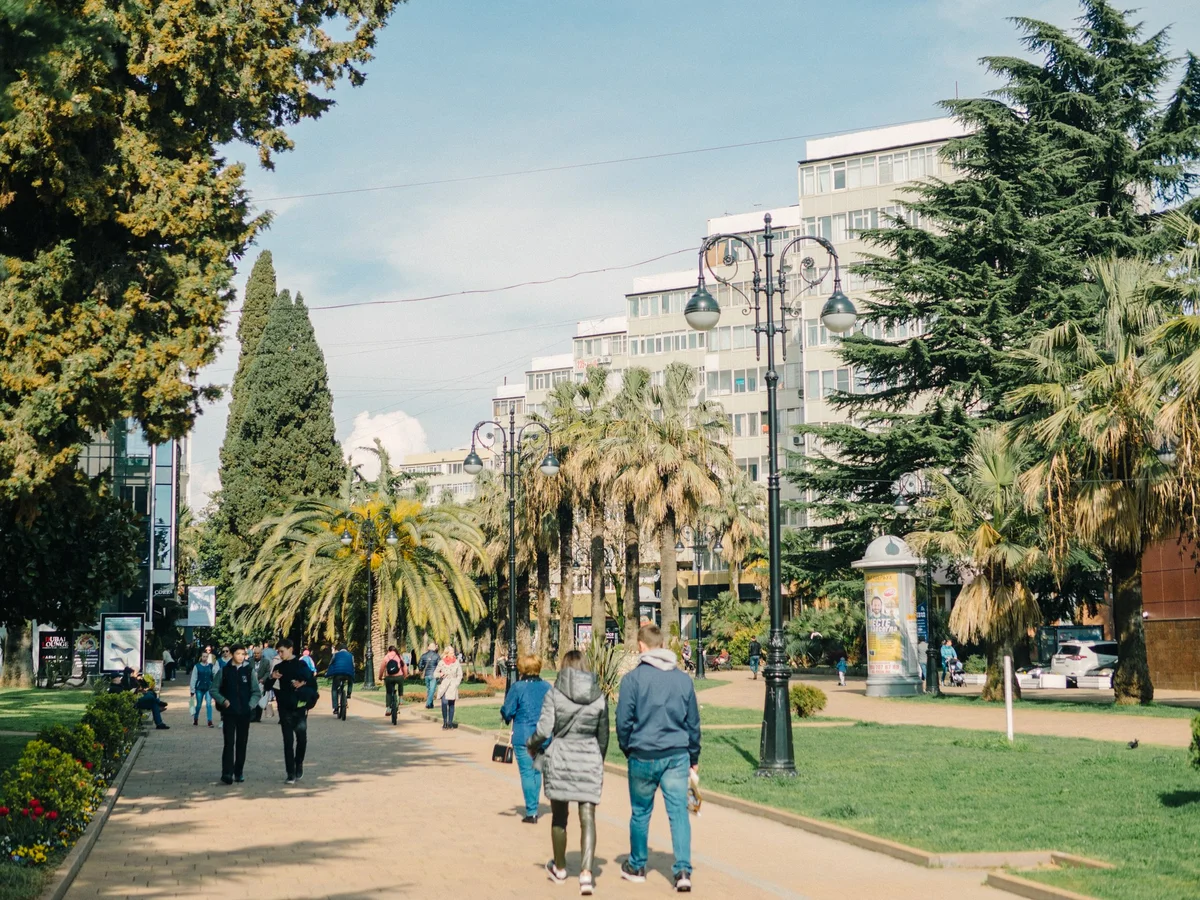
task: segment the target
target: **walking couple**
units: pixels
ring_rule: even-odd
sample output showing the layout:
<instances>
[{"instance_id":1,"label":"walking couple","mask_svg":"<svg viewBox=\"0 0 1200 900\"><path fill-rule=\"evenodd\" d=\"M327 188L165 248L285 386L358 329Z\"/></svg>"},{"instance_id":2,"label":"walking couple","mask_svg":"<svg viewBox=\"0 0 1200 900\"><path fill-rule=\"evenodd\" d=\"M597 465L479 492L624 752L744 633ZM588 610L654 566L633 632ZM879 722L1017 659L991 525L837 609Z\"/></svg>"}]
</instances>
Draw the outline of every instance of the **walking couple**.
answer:
<instances>
[{"instance_id":1,"label":"walking couple","mask_svg":"<svg viewBox=\"0 0 1200 900\"><path fill-rule=\"evenodd\" d=\"M553 859L545 864L549 877L556 883L566 882L566 829L570 802L577 802L581 828L580 894L591 895L595 889L595 808L601 799L604 760L609 742L608 701L578 650L565 654L554 687L548 689L538 675L541 666L533 659L521 659L521 678L510 691L501 712L506 722L513 722L514 751L519 764L526 807L525 823L537 823L539 787L544 783L546 797L551 801ZM679 669L676 654L663 647L662 632L650 623L638 631L639 664L622 680L616 715L617 741L627 760L631 809L629 857L621 864L621 877L632 882L645 882L648 853L648 831L655 793L661 789L670 825L674 856L673 881L676 892L691 891L690 826L687 804L689 773L697 770L700 751L699 711L691 678Z\"/></svg>"}]
</instances>

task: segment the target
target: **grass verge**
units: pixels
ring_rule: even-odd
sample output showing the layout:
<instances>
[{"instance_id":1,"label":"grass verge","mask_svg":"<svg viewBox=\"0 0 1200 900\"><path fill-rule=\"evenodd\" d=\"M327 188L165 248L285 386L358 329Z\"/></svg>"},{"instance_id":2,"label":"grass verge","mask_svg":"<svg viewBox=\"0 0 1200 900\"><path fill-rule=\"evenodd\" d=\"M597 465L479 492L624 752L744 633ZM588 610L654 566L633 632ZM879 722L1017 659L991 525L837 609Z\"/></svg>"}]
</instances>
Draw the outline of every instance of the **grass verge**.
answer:
<instances>
[{"instance_id":1,"label":"grass verge","mask_svg":"<svg viewBox=\"0 0 1200 900\"><path fill-rule=\"evenodd\" d=\"M1024 691L1024 699L1014 702L1014 708L1018 711L1025 709L1042 710L1057 712L1077 712L1110 714L1114 715L1189 719L1200 713L1200 708L1157 703L1130 706L1116 705L1112 700L1084 699L1069 701L1039 697L1035 688ZM978 695L966 696L944 695L940 697L919 696L888 698L899 703L920 703L944 705L981 706L1001 707L1003 705L986 703Z\"/></svg>"},{"instance_id":2,"label":"grass verge","mask_svg":"<svg viewBox=\"0 0 1200 900\"><path fill-rule=\"evenodd\" d=\"M72 725L80 719L88 703L94 695L91 689L23 689L0 688L0 731L28 731L35 732L55 724Z\"/></svg>"},{"instance_id":3,"label":"grass verge","mask_svg":"<svg viewBox=\"0 0 1200 900\"><path fill-rule=\"evenodd\" d=\"M3 864L0 868L0 900L30 900L41 895L48 879L54 874L55 865L48 865L34 868Z\"/></svg>"},{"instance_id":4,"label":"grass verge","mask_svg":"<svg viewBox=\"0 0 1200 900\"><path fill-rule=\"evenodd\" d=\"M1113 871L1070 869L1024 873L1026 877L1109 900L1182 900L1196 897L1200 878L1200 780L1190 769L1184 751L1132 750L1107 742L1051 737L1025 737L1013 743L985 734L915 726L860 725L864 727L795 730L797 778L768 780L755 778L759 745L758 730L716 731L705 734L701 770L704 784L711 789L934 851L976 852L1024 849L1055 849L1103 859L1119 866Z\"/></svg>"}]
</instances>

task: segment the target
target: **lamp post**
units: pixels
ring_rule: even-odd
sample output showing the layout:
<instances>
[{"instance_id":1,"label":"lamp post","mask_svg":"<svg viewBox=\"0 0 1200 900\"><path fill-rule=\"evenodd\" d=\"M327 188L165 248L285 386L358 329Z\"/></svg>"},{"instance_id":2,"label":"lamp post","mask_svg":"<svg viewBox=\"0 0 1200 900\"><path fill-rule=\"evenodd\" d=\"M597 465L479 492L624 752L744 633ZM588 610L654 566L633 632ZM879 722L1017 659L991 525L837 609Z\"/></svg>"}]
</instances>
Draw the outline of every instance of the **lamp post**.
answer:
<instances>
[{"instance_id":1,"label":"lamp post","mask_svg":"<svg viewBox=\"0 0 1200 900\"><path fill-rule=\"evenodd\" d=\"M773 268L773 234L769 212L764 218L762 258L754 244L739 234L720 234L708 236L700 246L698 288L683 310L690 328L709 332L720 320L720 305L704 286L708 250L723 241L735 241L745 246L753 263L753 281L756 351L760 353L762 335L766 337L769 456L768 460L769 595L770 631L764 679L766 690L758 776L795 775L794 749L788 693L789 669L786 660L782 618L780 481L778 465L778 376L775 357L775 336L784 336L782 358L786 360L785 257L792 248L809 241L819 244L832 260L834 277L832 294L821 309L821 320L827 329L839 335L851 331L858 316L855 307L841 289L839 259L832 242L816 236L795 237L780 250L778 266ZM808 287L821 282L828 272L812 280L804 273L815 269L810 257L802 261L799 277ZM709 273L720 283L727 283L709 268ZM779 302L779 323L775 317L775 301Z\"/></svg>"},{"instance_id":2,"label":"lamp post","mask_svg":"<svg viewBox=\"0 0 1200 900\"><path fill-rule=\"evenodd\" d=\"M557 475L560 463L550 447L551 431L545 424L535 421L525 423L518 429L515 423L515 404L510 402L508 432L499 422L488 420L478 422L473 431L470 451L463 464L464 471L473 476L483 471L483 462L476 450L476 440L486 447L494 446L495 439L482 434L481 429L492 425L500 436L503 458L503 474L507 482L509 549L508 557L509 625L508 656L506 663L506 695L511 686L516 663L516 553L515 540L516 534L515 517L517 472L525 431L531 427L539 429L545 433L548 445L546 454L539 467L542 474L548 477Z\"/></svg>"},{"instance_id":3,"label":"lamp post","mask_svg":"<svg viewBox=\"0 0 1200 900\"><path fill-rule=\"evenodd\" d=\"M706 679L702 619L702 554L710 542L714 552L719 553L723 551L719 532L712 528L698 526L682 530L689 532L694 558L694 567L696 572L697 598L696 617L698 657L695 679ZM682 533L676 545L676 552L683 552Z\"/></svg>"},{"instance_id":4,"label":"lamp post","mask_svg":"<svg viewBox=\"0 0 1200 900\"><path fill-rule=\"evenodd\" d=\"M367 603L367 636L364 660L364 689L374 690L376 686L373 662L373 645L372 638L374 597L372 563L376 546L376 533L380 523L386 519L390 529L384 542L389 546L395 546L399 540L389 515L385 516L385 508L374 514L362 515L351 511L348 518L359 523L359 534L363 535L368 584ZM344 526L340 539L342 546L349 548L354 542L348 528Z\"/></svg>"},{"instance_id":5,"label":"lamp post","mask_svg":"<svg viewBox=\"0 0 1200 900\"><path fill-rule=\"evenodd\" d=\"M941 696L938 669L940 665L940 651L935 645L931 626L934 606L933 595L932 562L927 555L925 561L926 605L926 668L925 689L927 694L933 697ZM898 515L904 515L910 510L912 501L927 495L929 491L928 482L918 473L909 473L901 477L894 508Z\"/></svg>"}]
</instances>

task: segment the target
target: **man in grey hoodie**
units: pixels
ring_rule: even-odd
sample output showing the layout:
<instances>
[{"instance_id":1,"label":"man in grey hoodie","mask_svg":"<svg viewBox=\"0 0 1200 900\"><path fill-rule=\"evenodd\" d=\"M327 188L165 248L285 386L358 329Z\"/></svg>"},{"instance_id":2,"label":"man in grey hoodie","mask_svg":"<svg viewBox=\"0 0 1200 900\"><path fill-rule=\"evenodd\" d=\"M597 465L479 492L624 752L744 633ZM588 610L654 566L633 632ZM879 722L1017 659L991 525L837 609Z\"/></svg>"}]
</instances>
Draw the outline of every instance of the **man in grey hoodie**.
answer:
<instances>
[{"instance_id":1,"label":"man in grey hoodie","mask_svg":"<svg viewBox=\"0 0 1200 900\"><path fill-rule=\"evenodd\" d=\"M651 623L641 627L638 633L639 663L621 682L616 718L618 744L627 758L631 810L629 858L621 865L621 876L627 881L644 882L648 851L648 831L655 792L661 788L670 826L675 861L673 868L675 891L691 891L690 826L687 805L689 772L697 770L700 752L700 733L698 707L692 679L678 669L676 653L663 647L663 637L659 627Z\"/></svg>"}]
</instances>

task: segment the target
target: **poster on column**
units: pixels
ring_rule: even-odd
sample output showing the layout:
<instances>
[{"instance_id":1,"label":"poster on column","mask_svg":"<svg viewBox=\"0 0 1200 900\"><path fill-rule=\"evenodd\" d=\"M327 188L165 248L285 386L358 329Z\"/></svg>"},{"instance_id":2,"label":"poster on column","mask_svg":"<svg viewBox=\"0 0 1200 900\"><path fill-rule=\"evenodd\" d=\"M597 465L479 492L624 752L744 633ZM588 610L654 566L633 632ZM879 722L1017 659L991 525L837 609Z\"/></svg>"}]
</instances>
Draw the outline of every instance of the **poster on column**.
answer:
<instances>
[{"instance_id":1,"label":"poster on column","mask_svg":"<svg viewBox=\"0 0 1200 900\"><path fill-rule=\"evenodd\" d=\"M101 671L105 673L118 673L127 667L139 673L143 666L145 615L139 614L103 614L101 618Z\"/></svg>"},{"instance_id":2,"label":"poster on column","mask_svg":"<svg viewBox=\"0 0 1200 900\"><path fill-rule=\"evenodd\" d=\"M872 572L865 575L865 593L867 612L867 653L868 675L904 675L904 664L902 626L900 611L899 584L899 574L894 572ZM915 616L911 626L915 629Z\"/></svg>"}]
</instances>

